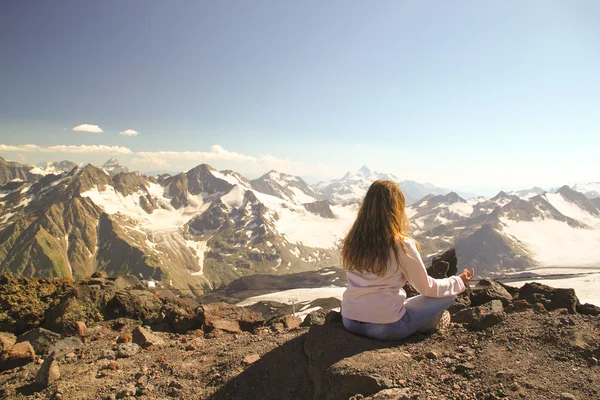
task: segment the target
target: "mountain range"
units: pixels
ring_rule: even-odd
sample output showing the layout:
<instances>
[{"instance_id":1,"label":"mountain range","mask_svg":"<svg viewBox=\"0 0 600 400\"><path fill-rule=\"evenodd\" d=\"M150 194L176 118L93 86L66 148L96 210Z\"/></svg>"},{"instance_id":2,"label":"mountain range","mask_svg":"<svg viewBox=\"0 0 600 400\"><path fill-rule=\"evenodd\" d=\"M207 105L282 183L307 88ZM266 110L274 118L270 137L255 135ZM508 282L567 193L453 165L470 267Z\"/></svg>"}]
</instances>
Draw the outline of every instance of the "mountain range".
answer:
<instances>
[{"instance_id":1,"label":"mountain range","mask_svg":"<svg viewBox=\"0 0 600 400\"><path fill-rule=\"evenodd\" d=\"M425 260L454 246L462 265L476 268L480 276L500 274L540 266L565 266L598 265L600 242L600 197L594 196L594 184L586 185L583 193L565 185L553 193L538 188L510 193L501 192L491 199L479 198L464 199L458 193L372 171L365 167L340 179L311 186L301 178L274 171L252 180L230 170L217 171L206 163L179 174L149 177L137 172L130 172L113 158L99 168L92 165L79 166L65 162L34 167L0 159L0 271L32 276L86 278L96 271L104 271L110 275L133 274L145 279L159 280L199 295L206 289L221 287L240 277L256 274L285 274L339 266L339 244L354 219L361 199L374 179L391 179L399 183L408 198L425 194L407 208L415 237L421 244Z\"/></svg>"}]
</instances>

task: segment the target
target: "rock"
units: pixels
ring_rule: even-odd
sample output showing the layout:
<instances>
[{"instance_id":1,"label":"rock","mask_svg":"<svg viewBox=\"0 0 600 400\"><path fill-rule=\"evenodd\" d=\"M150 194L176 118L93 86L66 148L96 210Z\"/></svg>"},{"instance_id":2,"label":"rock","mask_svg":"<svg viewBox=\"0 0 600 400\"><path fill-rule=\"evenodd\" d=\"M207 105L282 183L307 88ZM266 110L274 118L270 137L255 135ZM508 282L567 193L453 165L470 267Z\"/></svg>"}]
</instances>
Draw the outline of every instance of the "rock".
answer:
<instances>
[{"instance_id":1,"label":"rock","mask_svg":"<svg viewBox=\"0 0 600 400\"><path fill-rule=\"evenodd\" d=\"M498 311L498 304L501 306L500 302L496 300L498 303L492 304L492 302L482 306L467 308L458 312L452 316L452 321L462 323L473 329L481 330L486 329L503 321L506 317L505 313L501 311Z\"/></svg>"},{"instance_id":2,"label":"rock","mask_svg":"<svg viewBox=\"0 0 600 400\"><path fill-rule=\"evenodd\" d=\"M499 283L493 280L483 279L471 290L471 306L478 306L493 300L500 300L504 306L508 306L513 300L513 296Z\"/></svg>"},{"instance_id":3,"label":"rock","mask_svg":"<svg viewBox=\"0 0 600 400\"><path fill-rule=\"evenodd\" d=\"M89 335L89 332L85 322L81 321L77 321L76 323L75 321L75 333L80 337L85 337Z\"/></svg>"},{"instance_id":4,"label":"rock","mask_svg":"<svg viewBox=\"0 0 600 400\"><path fill-rule=\"evenodd\" d=\"M533 311L537 313L543 313L548 312L542 303L534 303L532 307Z\"/></svg>"},{"instance_id":5,"label":"rock","mask_svg":"<svg viewBox=\"0 0 600 400\"><path fill-rule=\"evenodd\" d=\"M277 324L282 324L284 329L294 329L299 327L302 321L299 317L288 315L282 316L271 318L265 325L273 327Z\"/></svg>"},{"instance_id":6,"label":"rock","mask_svg":"<svg viewBox=\"0 0 600 400\"><path fill-rule=\"evenodd\" d=\"M559 400L576 400L576 398L573 394L564 392L566 393L561 393L559 398L561 399Z\"/></svg>"},{"instance_id":7,"label":"rock","mask_svg":"<svg viewBox=\"0 0 600 400\"><path fill-rule=\"evenodd\" d=\"M114 284L116 288L120 290L135 287L141 288L143 286L139 279L132 275L121 275L114 279Z\"/></svg>"},{"instance_id":8,"label":"rock","mask_svg":"<svg viewBox=\"0 0 600 400\"><path fill-rule=\"evenodd\" d=\"M113 360L109 362L107 366L107 369L114 371L119 369L119 364L115 361Z\"/></svg>"},{"instance_id":9,"label":"rock","mask_svg":"<svg viewBox=\"0 0 600 400\"><path fill-rule=\"evenodd\" d=\"M191 330L199 329L202 325L201 319L193 309L189 306L174 299L169 298L164 300L165 302L161 308L158 316L152 324L157 326L154 329L170 331L177 333L185 333Z\"/></svg>"},{"instance_id":10,"label":"rock","mask_svg":"<svg viewBox=\"0 0 600 400\"><path fill-rule=\"evenodd\" d=\"M341 313L336 311L331 311L326 315L325 320L325 324L342 324L343 322Z\"/></svg>"},{"instance_id":11,"label":"rock","mask_svg":"<svg viewBox=\"0 0 600 400\"><path fill-rule=\"evenodd\" d=\"M150 332L146 329L138 326L132 332L132 339L134 343L144 348L155 346L162 346L165 344L163 339L156 335Z\"/></svg>"},{"instance_id":12,"label":"rock","mask_svg":"<svg viewBox=\"0 0 600 400\"><path fill-rule=\"evenodd\" d=\"M499 300L492 300L482 305L485 309L493 313L503 313L504 311L503 303Z\"/></svg>"},{"instance_id":13,"label":"rock","mask_svg":"<svg viewBox=\"0 0 600 400\"><path fill-rule=\"evenodd\" d=\"M246 331L251 332L258 327L264 324L264 319L257 313L247 309L240 307L224 303L212 303L203 305L197 309L198 319L204 326L204 331L208 333L216 329L234 333L238 333L241 331Z\"/></svg>"},{"instance_id":14,"label":"rock","mask_svg":"<svg viewBox=\"0 0 600 400\"><path fill-rule=\"evenodd\" d=\"M12 369L25 365L35 360L35 353L33 348L29 342L20 342L22 343L17 343L8 349L5 349L0 355L0 371Z\"/></svg>"},{"instance_id":15,"label":"rock","mask_svg":"<svg viewBox=\"0 0 600 400\"><path fill-rule=\"evenodd\" d=\"M345 400L359 393L365 396L373 395L385 389L390 389L396 386L393 382L386 378L382 371L392 371L399 376L407 375L412 363L401 361L407 359L403 356L404 348L396 346L390 346L390 342L382 342L352 334L339 325L335 324L325 324L311 327L304 341L304 352L308 360L308 370L314 386L314 398L334 400L341 399Z\"/></svg>"},{"instance_id":16,"label":"rock","mask_svg":"<svg viewBox=\"0 0 600 400\"><path fill-rule=\"evenodd\" d=\"M364 398L364 400L408 400L412 398L411 394L411 390L408 388L394 388L390 389L385 389L371 396Z\"/></svg>"},{"instance_id":17,"label":"rock","mask_svg":"<svg viewBox=\"0 0 600 400\"><path fill-rule=\"evenodd\" d=\"M134 384L129 384L124 388L119 391L116 396L117 399L119 399L136 396L135 395L137 390Z\"/></svg>"},{"instance_id":18,"label":"rock","mask_svg":"<svg viewBox=\"0 0 600 400\"><path fill-rule=\"evenodd\" d=\"M108 349L104 349L101 357L102 359L115 360L116 358L116 353L112 350Z\"/></svg>"},{"instance_id":19,"label":"rock","mask_svg":"<svg viewBox=\"0 0 600 400\"><path fill-rule=\"evenodd\" d=\"M57 341L48 348L48 353L56 353L57 358L60 354L64 354L70 351L74 350L81 349L84 345L80 339L76 337L67 337Z\"/></svg>"},{"instance_id":20,"label":"rock","mask_svg":"<svg viewBox=\"0 0 600 400\"><path fill-rule=\"evenodd\" d=\"M472 290L468 289L463 292L457 296L457 297L453 303L448 309L448 310L451 315L454 314L459 311L466 308L471 307L471 302L470 295L471 291Z\"/></svg>"},{"instance_id":21,"label":"rock","mask_svg":"<svg viewBox=\"0 0 600 400\"><path fill-rule=\"evenodd\" d=\"M574 289L568 289L554 288L535 282L527 283L519 290L519 299L526 300L529 304L542 303L547 310L550 311L562 308L566 308L570 314L577 313L577 307L580 303L575 293Z\"/></svg>"},{"instance_id":22,"label":"rock","mask_svg":"<svg viewBox=\"0 0 600 400\"><path fill-rule=\"evenodd\" d=\"M532 305L525 300L515 300L508 306L505 309L506 312L521 312L532 309Z\"/></svg>"},{"instance_id":23,"label":"rock","mask_svg":"<svg viewBox=\"0 0 600 400\"><path fill-rule=\"evenodd\" d=\"M11 333L5 332L0 332L0 352L1 352L6 349L8 349L14 345L16 341L16 337Z\"/></svg>"},{"instance_id":24,"label":"rock","mask_svg":"<svg viewBox=\"0 0 600 400\"><path fill-rule=\"evenodd\" d=\"M325 322L325 318L328 312L322 308L317 310L313 311L306 315L306 316L304 320L300 325L302 327L307 327L315 325L323 325Z\"/></svg>"},{"instance_id":25,"label":"rock","mask_svg":"<svg viewBox=\"0 0 600 400\"><path fill-rule=\"evenodd\" d=\"M464 373L468 373L476 368L475 365L469 362L464 362L466 363L461 363L456 365L455 368L455 372L463 374Z\"/></svg>"},{"instance_id":26,"label":"rock","mask_svg":"<svg viewBox=\"0 0 600 400\"><path fill-rule=\"evenodd\" d=\"M72 291L60 298L59 302L51 306L47 309L42 327L58 333L63 333L66 335L72 334L76 321L94 321L101 320L102 316L99 312L95 303L83 295L83 290L79 294L79 287L77 290L73 289ZM89 286L80 286L85 287L92 291Z\"/></svg>"},{"instance_id":27,"label":"rock","mask_svg":"<svg viewBox=\"0 0 600 400\"><path fill-rule=\"evenodd\" d=\"M578 313L582 314L587 315L597 316L600 315L600 307L597 306L589 303L584 303L586 304L578 305L576 309Z\"/></svg>"},{"instance_id":28,"label":"rock","mask_svg":"<svg viewBox=\"0 0 600 400\"><path fill-rule=\"evenodd\" d=\"M425 357L429 359L434 360L438 359L438 355L437 352L431 351L430 351L425 354Z\"/></svg>"},{"instance_id":29,"label":"rock","mask_svg":"<svg viewBox=\"0 0 600 400\"><path fill-rule=\"evenodd\" d=\"M95 271L91 276L91 278L98 278L102 279L107 278L107 275L105 271Z\"/></svg>"},{"instance_id":30,"label":"rock","mask_svg":"<svg viewBox=\"0 0 600 400\"><path fill-rule=\"evenodd\" d=\"M117 339L117 343L124 343L131 342L132 340L132 335L128 333L121 333Z\"/></svg>"},{"instance_id":31,"label":"rock","mask_svg":"<svg viewBox=\"0 0 600 400\"><path fill-rule=\"evenodd\" d=\"M117 291L112 299L106 305L105 315L107 319L126 318L143 321L144 324L153 323L157 320L160 311L163 305L162 300L155 294L147 290L137 289L131 290Z\"/></svg>"},{"instance_id":32,"label":"rock","mask_svg":"<svg viewBox=\"0 0 600 400\"><path fill-rule=\"evenodd\" d=\"M36 376L35 381L44 388L46 388L52 383L60 378L60 370L57 362L55 359L55 352L45 358Z\"/></svg>"},{"instance_id":33,"label":"rock","mask_svg":"<svg viewBox=\"0 0 600 400\"><path fill-rule=\"evenodd\" d=\"M254 353L252 354L250 354L244 357L243 362L244 363L248 365L254 363L260 359L260 357L258 354Z\"/></svg>"},{"instance_id":34,"label":"rock","mask_svg":"<svg viewBox=\"0 0 600 400\"><path fill-rule=\"evenodd\" d=\"M60 335L56 333L46 329L38 327L31 330L25 333L17 338L17 342L22 342L27 341L31 344L35 351L39 355L44 355L48 354L48 348L62 338Z\"/></svg>"},{"instance_id":35,"label":"rock","mask_svg":"<svg viewBox=\"0 0 600 400\"><path fill-rule=\"evenodd\" d=\"M456 275L457 271L457 264L458 262L456 254L456 250L453 248L448 250L441 255L433 258L431 266L427 269L428 275L436 279L440 278L444 278Z\"/></svg>"},{"instance_id":36,"label":"rock","mask_svg":"<svg viewBox=\"0 0 600 400\"><path fill-rule=\"evenodd\" d=\"M128 358L133 356L139 353L141 349L141 348L138 344L129 342L131 343L124 343L118 344L115 351L117 359L118 358Z\"/></svg>"}]
</instances>

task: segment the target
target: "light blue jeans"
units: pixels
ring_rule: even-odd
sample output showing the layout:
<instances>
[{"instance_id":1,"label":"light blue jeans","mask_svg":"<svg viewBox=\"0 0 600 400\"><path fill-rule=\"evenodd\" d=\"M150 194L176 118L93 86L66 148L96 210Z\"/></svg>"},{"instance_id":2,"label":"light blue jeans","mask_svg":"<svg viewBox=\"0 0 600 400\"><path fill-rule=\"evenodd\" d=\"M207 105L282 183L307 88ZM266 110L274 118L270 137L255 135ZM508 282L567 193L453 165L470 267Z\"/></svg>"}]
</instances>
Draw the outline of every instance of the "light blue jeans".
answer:
<instances>
[{"instance_id":1,"label":"light blue jeans","mask_svg":"<svg viewBox=\"0 0 600 400\"><path fill-rule=\"evenodd\" d=\"M405 300L405 306L406 312L400 320L394 323L381 324L360 322L354 320L343 318L344 327L353 333L379 340L398 340L406 338L429 324L443 313L443 311L450 307L456 298L455 296L440 298L435 298L419 295Z\"/></svg>"}]
</instances>

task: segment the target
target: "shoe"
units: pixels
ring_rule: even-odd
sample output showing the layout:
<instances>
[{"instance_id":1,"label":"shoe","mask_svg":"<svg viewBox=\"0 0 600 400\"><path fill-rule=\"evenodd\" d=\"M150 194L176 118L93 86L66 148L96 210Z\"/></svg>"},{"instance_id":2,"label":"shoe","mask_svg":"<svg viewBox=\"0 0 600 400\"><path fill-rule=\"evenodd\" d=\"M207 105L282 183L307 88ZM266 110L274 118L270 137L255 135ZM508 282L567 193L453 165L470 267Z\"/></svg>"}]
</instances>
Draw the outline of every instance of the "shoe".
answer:
<instances>
[{"instance_id":1,"label":"shoe","mask_svg":"<svg viewBox=\"0 0 600 400\"><path fill-rule=\"evenodd\" d=\"M436 327L437 330L442 330L447 329L450 325L451 321L451 317L450 312L446 310L441 314L440 319Z\"/></svg>"},{"instance_id":2,"label":"shoe","mask_svg":"<svg viewBox=\"0 0 600 400\"><path fill-rule=\"evenodd\" d=\"M451 317L449 311L445 310L438 316L420 328L418 331L422 333L431 333L434 331L447 329L450 325L451 321Z\"/></svg>"}]
</instances>

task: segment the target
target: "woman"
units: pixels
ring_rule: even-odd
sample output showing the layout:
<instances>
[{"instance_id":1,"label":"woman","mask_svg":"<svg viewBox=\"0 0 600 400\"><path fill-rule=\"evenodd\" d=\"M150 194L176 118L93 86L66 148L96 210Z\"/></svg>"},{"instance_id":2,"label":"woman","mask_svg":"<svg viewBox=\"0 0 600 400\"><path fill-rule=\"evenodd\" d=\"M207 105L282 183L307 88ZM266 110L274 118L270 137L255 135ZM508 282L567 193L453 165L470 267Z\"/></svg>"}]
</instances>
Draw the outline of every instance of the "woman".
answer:
<instances>
[{"instance_id":1,"label":"woman","mask_svg":"<svg viewBox=\"0 0 600 400\"><path fill-rule=\"evenodd\" d=\"M449 324L450 316L446 310L453 302L457 295L465 290L465 284L472 279L474 271L465 270L461 275L443 279L434 279L428 276L419 253L418 243L408 235L409 223L405 211L405 198L397 184L390 181L376 181L370 187L363 201L356 220L343 242L342 259L344 268L347 272L348 286L343 296L342 313L344 326L351 332L381 340L397 340L402 339L418 331L433 328L440 323ZM408 280L421 294L407 300L405 292L402 288Z\"/></svg>"}]
</instances>

